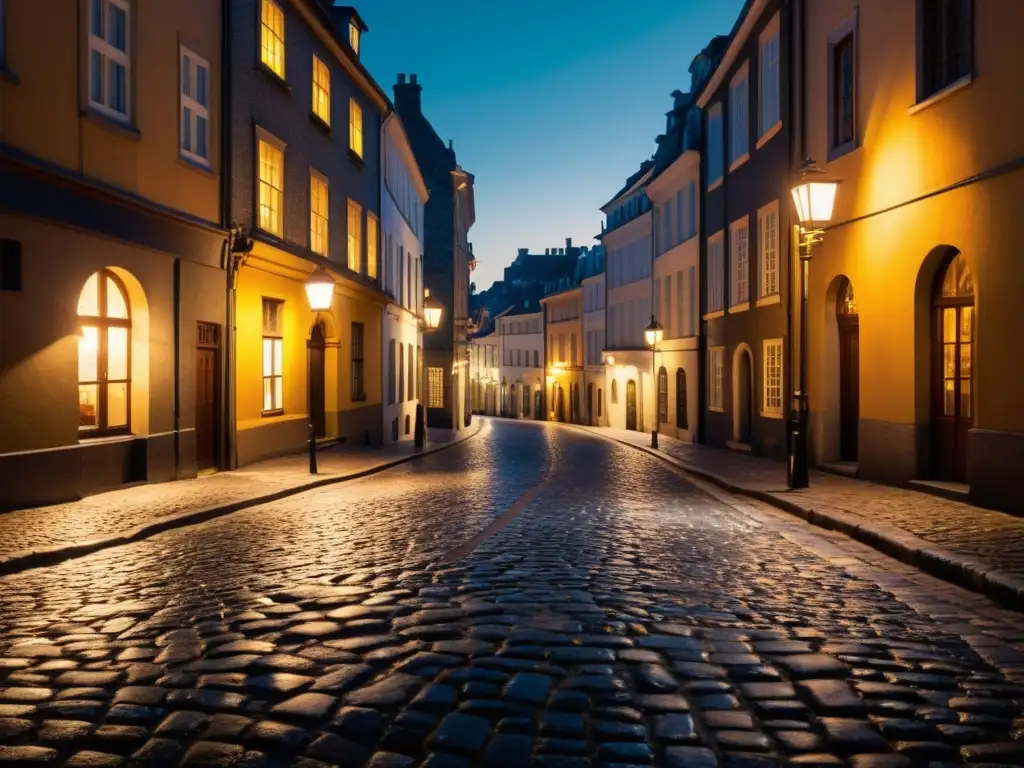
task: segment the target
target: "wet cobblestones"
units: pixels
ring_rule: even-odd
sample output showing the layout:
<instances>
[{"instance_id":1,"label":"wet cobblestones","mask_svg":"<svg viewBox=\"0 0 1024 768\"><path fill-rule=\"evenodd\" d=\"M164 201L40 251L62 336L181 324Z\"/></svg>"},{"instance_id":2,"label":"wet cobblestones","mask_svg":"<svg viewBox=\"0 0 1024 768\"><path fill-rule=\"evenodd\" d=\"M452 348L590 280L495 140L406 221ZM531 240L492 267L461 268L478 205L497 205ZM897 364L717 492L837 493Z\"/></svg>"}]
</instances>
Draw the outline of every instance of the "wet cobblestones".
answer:
<instances>
[{"instance_id":1,"label":"wet cobblestones","mask_svg":"<svg viewBox=\"0 0 1024 768\"><path fill-rule=\"evenodd\" d=\"M627 448L542 425L495 424L488 434L420 462L62 564L0 578L0 763L73 765L404 766L831 765L1024 764L1020 700L1024 698L1024 620L924 576L919 582L798 522L704 494L655 459ZM519 516L464 558L444 556L493 522L538 482L544 485Z\"/></svg>"}]
</instances>

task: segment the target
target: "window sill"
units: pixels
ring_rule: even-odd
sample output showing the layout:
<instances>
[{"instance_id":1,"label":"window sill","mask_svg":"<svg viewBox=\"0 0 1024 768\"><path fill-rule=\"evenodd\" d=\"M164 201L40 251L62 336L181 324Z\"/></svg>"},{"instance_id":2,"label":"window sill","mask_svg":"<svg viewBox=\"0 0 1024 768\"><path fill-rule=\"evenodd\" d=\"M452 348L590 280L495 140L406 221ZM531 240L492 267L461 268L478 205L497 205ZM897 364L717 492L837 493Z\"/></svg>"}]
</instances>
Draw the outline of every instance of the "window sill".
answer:
<instances>
[{"instance_id":1,"label":"window sill","mask_svg":"<svg viewBox=\"0 0 1024 768\"><path fill-rule=\"evenodd\" d=\"M724 176L720 176L716 179L707 186L706 192L709 193L721 187L724 183Z\"/></svg>"},{"instance_id":2,"label":"window sill","mask_svg":"<svg viewBox=\"0 0 1024 768\"><path fill-rule=\"evenodd\" d=\"M211 166L183 155L179 154L178 159L178 164L188 169L214 178L219 175L213 171Z\"/></svg>"},{"instance_id":3,"label":"window sill","mask_svg":"<svg viewBox=\"0 0 1024 768\"><path fill-rule=\"evenodd\" d=\"M769 411L762 411L759 415L763 418L769 419L782 420L784 417L781 412Z\"/></svg>"},{"instance_id":4,"label":"window sill","mask_svg":"<svg viewBox=\"0 0 1024 768\"><path fill-rule=\"evenodd\" d=\"M333 137L333 132L330 125L314 112L309 112L309 118L312 124L322 132L329 138Z\"/></svg>"},{"instance_id":5,"label":"window sill","mask_svg":"<svg viewBox=\"0 0 1024 768\"><path fill-rule=\"evenodd\" d=\"M771 127L766 131L763 134L757 141L755 145L755 150L760 150L765 145L781 131L783 124L781 120L779 120Z\"/></svg>"},{"instance_id":6,"label":"window sill","mask_svg":"<svg viewBox=\"0 0 1024 768\"><path fill-rule=\"evenodd\" d=\"M20 78L16 73L4 66L0 66L0 79L11 84L16 85L20 84Z\"/></svg>"},{"instance_id":7,"label":"window sill","mask_svg":"<svg viewBox=\"0 0 1024 768\"><path fill-rule=\"evenodd\" d=\"M838 159L854 151L860 147L855 139L829 149L827 156L827 161L830 162Z\"/></svg>"},{"instance_id":8,"label":"window sill","mask_svg":"<svg viewBox=\"0 0 1024 768\"><path fill-rule=\"evenodd\" d=\"M973 82L973 75L969 74L960 78L947 86L917 102L908 109L908 115L914 115L920 112L967 87Z\"/></svg>"},{"instance_id":9,"label":"window sill","mask_svg":"<svg viewBox=\"0 0 1024 768\"><path fill-rule=\"evenodd\" d=\"M703 320L711 320L723 317L725 316L725 310L718 310L716 311L710 312L703 315Z\"/></svg>"},{"instance_id":10,"label":"window sill","mask_svg":"<svg viewBox=\"0 0 1024 768\"><path fill-rule=\"evenodd\" d=\"M728 314L735 314L749 310L751 305L749 301L746 301L730 306L728 310Z\"/></svg>"},{"instance_id":11,"label":"window sill","mask_svg":"<svg viewBox=\"0 0 1024 768\"><path fill-rule=\"evenodd\" d=\"M135 439L135 435L128 431L124 430L114 430L110 431L99 431L79 432L78 445L91 445L122 442Z\"/></svg>"},{"instance_id":12,"label":"window sill","mask_svg":"<svg viewBox=\"0 0 1024 768\"><path fill-rule=\"evenodd\" d=\"M725 411L724 407L721 407L709 406L708 410L711 412L718 413L724 413Z\"/></svg>"},{"instance_id":13,"label":"window sill","mask_svg":"<svg viewBox=\"0 0 1024 768\"><path fill-rule=\"evenodd\" d=\"M261 412L261 418L272 418L282 416L284 415L284 409L275 409L277 410L265 411Z\"/></svg>"},{"instance_id":14,"label":"window sill","mask_svg":"<svg viewBox=\"0 0 1024 768\"><path fill-rule=\"evenodd\" d=\"M124 137L137 142L141 140L141 133L133 126L130 123L119 120L91 106L89 106L80 113L82 117Z\"/></svg>"},{"instance_id":15,"label":"window sill","mask_svg":"<svg viewBox=\"0 0 1024 768\"><path fill-rule=\"evenodd\" d=\"M364 393L362 396L354 396L351 398L351 402L365 402L367 401L367 397Z\"/></svg>"},{"instance_id":16,"label":"window sill","mask_svg":"<svg viewBox=\"0 0 1024 768\"><path fill-rule=\"evenodd\" d=\"M260 61L256 67L284 92L290 95L292 90L291 86L287 82L287 81L271 69L261 61Z\"/></svg>"},{"instance_id":17,"label":"window sill","mask_svg":"<svg viewBox=\"0 0 1024 768\"><path fill-rule=\"evenodd\" d=\"M756 301L756 306L761 307L773 305L781 303L781 293L774 293L761 298Z\"/></svg>"},{"instance_id":18,"label":"window sill","mask_svg":"<svg viewBox=\"0 0 1024 768\"><path fill-rule=\"evenodd\" d=\"M745 152L744 154L734 160L730 165L728 169L729 173L731 173L735 171L748 161L750 158L750 152Z\"/></svg>"},{"instance_id":19,"label":"window sill","mask_svg":"<svg viewBox=\"0 0 1024 768\"><path fill-rule=\"evenodd\" d=\"M350 160L355 166L361 170L365 168L365 161L366 160L349 147L347 151Z\"/></svg>"}]
</instances>

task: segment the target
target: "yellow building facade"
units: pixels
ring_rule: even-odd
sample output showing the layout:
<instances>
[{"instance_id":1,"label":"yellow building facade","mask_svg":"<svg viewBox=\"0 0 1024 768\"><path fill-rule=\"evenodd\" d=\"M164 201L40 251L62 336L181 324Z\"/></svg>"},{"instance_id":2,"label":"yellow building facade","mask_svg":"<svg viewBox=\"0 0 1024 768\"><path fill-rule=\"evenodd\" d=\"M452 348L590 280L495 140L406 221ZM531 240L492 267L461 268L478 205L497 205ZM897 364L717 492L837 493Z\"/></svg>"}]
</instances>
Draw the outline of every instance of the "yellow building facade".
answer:
<instances>
[{"instance_id":1,"label":"yellow building facade","mask_svg":"<svg viewBox=\"0 0 1024 768\"><path fill-rule=\"evenodd\" d=\"M1016 102L1005 95L1017 92L1023 57L1017 31L1024 19L1024 5L1008 2L953 3L949 14L936 16L946 3L893 3L886 0L806 2L805 151L841 180L833 219L810 264L808 362L813 452L820 463L844 462L861 477L899 484L921 482L938 491L1010 511L1024 511L1024 488L1018 480L1024 464L1024 404L1019 395L1024 359L1011 351L1024 317L1017 289L1024 284L1024 262L1019 257L1020 200L1024 198L1024 135L1019 131Z\"/></svg>"},{"instance_id":2,"label":"yellow building facade","mask_svg":"<svg viewBox=\"0 0 1024 768\"><path fill-rule=\"evenodd\" d=\"M544 330L546 369L546 407L548 420L577 424L583 423L584 405L581 400L581 393L585 390L584 371L583 291L581 285L561 292L544 297L541 302L544 319Z\"/></svg>"}]
</instances>

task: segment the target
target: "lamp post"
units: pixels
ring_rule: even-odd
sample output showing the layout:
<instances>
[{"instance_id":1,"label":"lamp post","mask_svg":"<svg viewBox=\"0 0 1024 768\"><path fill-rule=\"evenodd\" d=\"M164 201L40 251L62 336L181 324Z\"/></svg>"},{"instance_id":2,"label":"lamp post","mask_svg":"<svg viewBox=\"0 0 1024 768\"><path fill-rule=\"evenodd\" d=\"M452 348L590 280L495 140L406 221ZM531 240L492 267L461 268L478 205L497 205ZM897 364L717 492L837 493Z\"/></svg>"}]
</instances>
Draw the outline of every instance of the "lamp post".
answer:
<instances>
[{"instance_id":1,"label":"lamp post","mask_svg":"<svg viewBox=\"0 0 1024 768\"><path fill-rule=\"evenodd\" d=\"M426 425L424 401L428 394L425 390L429 390L429 381L426 374L425 356L421 353L420 368L421 381L420 400L416 407L416 422L414 434L414 445L417 450L422 450L426 444ZM424 299L422 325L424 330L428 332L436 330L440 325L443 312L443 305L431 295L429 289L424 289Z\"/></svg>"},{"instance_id":2,"label":"lamp post","mask_svg":"<svg viewBox=\"0 0 1024 768\"><path fill-rule=\"evenodd\" d=\"M788 488L793 489L807 488L809 484L808 424L809 413L806 376L807 340L807 306L808 274L813 246L823 241L824 227L831 219L839 181L826 178L825 170L809 158L802 165L798 182L791 190L799 221L797 229L800 265L800 305L798 384L793 394L789 445Z\"/></svg>"},{"instance_id":3,"label":"lamp post","mask_svg":"<svg viewBox=\"0 0 1024 768\"><path fill-rule=\"evenodd\" d=\"M329 311L333 300L335 281L323 266L318 266L306 281L305 289L310 310L317 313L317 320L319 313ZM307 396L309 416L308 431L308 447L309 469L310 474L317 474L316 443L315 427L312 421L313 392L312 365L310 364L307 376Z\"/></svg>"},{"instance_id":4,"label":"lamp post","mask_svg":"<svg viewBox=\"0 0 1024 768\"><path fill-rule=\"evenodd\" d=\"M649 325L645 328L645 340L652 350L652 379L654 383L655 397L655 411L652 431L651 446L654 450L658 448L658 430L660 414L660 389L656 369L656 357L657 347L663 339L663 327L652 314Z\"/></svg>"}]
</instances>

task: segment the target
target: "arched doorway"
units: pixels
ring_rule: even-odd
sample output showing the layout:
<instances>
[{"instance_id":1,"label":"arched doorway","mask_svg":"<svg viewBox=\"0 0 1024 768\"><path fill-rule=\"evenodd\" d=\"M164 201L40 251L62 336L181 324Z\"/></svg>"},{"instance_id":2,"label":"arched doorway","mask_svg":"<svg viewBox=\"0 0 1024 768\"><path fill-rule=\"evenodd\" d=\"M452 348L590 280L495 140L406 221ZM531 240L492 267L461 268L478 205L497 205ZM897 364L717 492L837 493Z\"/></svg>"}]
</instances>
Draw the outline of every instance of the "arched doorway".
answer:
<instances>
[{"instance_id":1,"label":"arched doorway","mask_svg":"<svg viewBox=\"0 0 1024 768\"><path fill-rule=\"evenodd\" d=\"M325 336L323 322L316 322L312 327L308 343L309 357L309 388L308 392L309 400L309 414L310 422L313 426L315 437L326 437L326 407L325 396L326 392L325 379L326 370L325 361Z\"/></svg>"},{"instance_id":2,"label":"arched doorway","mask_svg":"<svg viewBox=\"0 0 1024 768\"><path fill-rule=\"evenodd\" d=\"M566 419L565 406L565 395L563 387L559 384L555 383L555 417L557 421L564 423Z\"/></svg>"},{"instance_id":3,"label":"arched doorway","mask_svg":"<svg viewBox=\"0 0 1024 768\"><path fill-rule=\"evenodd\" d=\"M688 430L687 400L686 391L687 387L686 376L684 369L678 368L676 372L676 425L678 429Z\"/></svg>"},{"instance_id":4,"label":"arched doorway","mask_svg":"<svg viewBox=\"0 0 1024 768\"><path fill-rule=\"evenodd\" d=\"M518 418L520 412L519 399L516 384L511 384L509 392L510 401L509 406L509 416L513 418Z\"/></svg>"},{"instance_id":5,"label":"arched doorway","mask_svg":"<svg viewBox=\"0 0 1024 768\"><path fill-rule=\"evenodd\" d=\"M543 420L544 417L542 411L542 395L539 387L538 389L534 394L534 419Z\"/></svg>"},{"instance_id":6,"label":"arched doorway","mask_svg":"<svg viewBox=\"0 0 1024 768\"><path fill-rule=\"evenodd\" d=\"M637 430L637 390L635 381L631 379L627 381L626 392L626 430Z\"/></svg>"},{"instance_id":7,"label":"arched doorway","mask_svg":"<svg viewBox=\"0 0 1024 768\"><path fill-rule=\"evenodd\" d=\"M77 308L79 322L78 359L79 431L82 436L127 433L131 430L132 346L132 318L127 290L123 281L111 270L105 269L90 276L81 291Z\"/></svg>"},{"instance_id":8,"label":"arched doorway","mask_svg":"<svg viewBox=\"0 0 1024 768\"><path fill-rule=\"evenodd\" d=\"M859 403L859 316L851 281L843 276L837 297L836 309L839 343L839 389L840 411L840 457L841 461L856 462L858 457Z\"/></svg>"},{"instance_id":9,"label":"arched doorway","mask_svg":"<svg viewBox=\"0 0 1024 768\"><path fill-rule=\"evenodd\" d=\"M749 348L744 344L735 349L733 364L733 403L734 407L733 440L738 443L747 444L751 443L751 433L753 402L753 367L752 356Z\"/></svg>"},{"instance_id":10,"label":"arched doorway","mask_svg":"<svg viewBox=\"0 0 1024 768\"><path fill-rule=\"evenodd\" d=\"M931 436L931 471L935 479L959 482L966 481L968 432L973 424L973 383L974 291L973 278L965 258L958 250L949 255L943 269L939 270L933 289Z\"/></svg>"}]
</instances>

